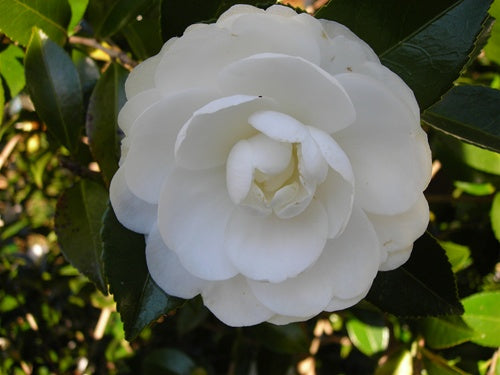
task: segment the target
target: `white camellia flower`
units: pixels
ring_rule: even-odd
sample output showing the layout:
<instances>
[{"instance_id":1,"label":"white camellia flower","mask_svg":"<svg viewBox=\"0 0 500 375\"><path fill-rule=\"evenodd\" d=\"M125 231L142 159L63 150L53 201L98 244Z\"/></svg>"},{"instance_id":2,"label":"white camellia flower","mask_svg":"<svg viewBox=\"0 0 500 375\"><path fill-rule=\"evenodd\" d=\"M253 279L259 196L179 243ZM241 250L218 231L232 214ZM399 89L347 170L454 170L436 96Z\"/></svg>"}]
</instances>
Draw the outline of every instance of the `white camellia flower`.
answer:
<instances>
[{"instance_id":1,"label":"white camellia flower","mask_svg":"<svg viewBox=\"0 0 500 375\"><path fill-rule=\"evenodd\" d=\"M200 293L206 306L221 320L231 326L253 325L265 321L280 324L305 320L319 313L347 308L365 297L378 271L395 269L409 258L414 241L425 231L430 213L423 192L430 180L431 156L426 134L420 127L419 109L412 92L400 78L382 65L372 49L344 26L276 5L265 10L238 4L223 14L215 24L197 24L188 28L182 37L169 40L159 54L137 66L126 81L127 102L119 114L119 124L124 133L120 166L111 183L111 203L121 224L146 236L146 259L152 278L169 295L190 299Z\"/></svg>"}]
</instances>

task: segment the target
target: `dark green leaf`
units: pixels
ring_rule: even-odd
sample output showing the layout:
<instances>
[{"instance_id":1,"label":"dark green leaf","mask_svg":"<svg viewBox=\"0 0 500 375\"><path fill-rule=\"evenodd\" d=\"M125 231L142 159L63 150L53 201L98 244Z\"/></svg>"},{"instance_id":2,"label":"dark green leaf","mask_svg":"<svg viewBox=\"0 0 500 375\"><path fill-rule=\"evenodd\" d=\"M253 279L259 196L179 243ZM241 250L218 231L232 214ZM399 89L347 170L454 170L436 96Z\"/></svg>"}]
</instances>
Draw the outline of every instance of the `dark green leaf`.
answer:
<instances>
[{"instance_id":1,"label":"dark green leaf","mask_svg":"<svg viewBox=\"0 0 500 375\"><path fill-rule=\"evenodd\" d=\"M72 60L77 70L80 79L84 101L84 103L87 103L92 91L100 76L100 72L98 67L94 60L92 59L86 54L78 50L74 49L72 52Z\"/></svg>"},{"instance_id":2,"label":"dark green leaf","mask_svg":"<svg viewBox=\"0 0 500 375\"><path fill-rule=\"evenodd\" d=\"M25 85L24 68L22 61L25 53L18 47L11 44L4 50L0 52L0 73L5 80L10 91L10 97L16 97Z\"/></svg>"},{"instance_id":3,"label":"dark green leaf","mask_svg":"<svg viewBox=\"0 0 500 375\"><path fill-rule=\"evenodd\" d=\"M119 31L138 16L142 14L141 13L149 4L151 0L116 0L107 10L107 12L95 33L100 37L107 37L112 35Z\"/></svg>"},{"instance_id":4,"label":"dark green leaf","mask_svg":"<svg viewBox=\"0 0 500 375\"><path fill-rule=\"evenodd\" d=\"M477 336L476 332L467 326L460 317L451 315L453 316L445 316L437 318L433 317L425 318L421 323L422 325L423 335L428 346L435 349L442 349L452 347L468 341Z\"/></svg>"},{"instance_id":5,"label":"dark green leaf","mask_svg":"<svg viewBox=\"0 0 500 375\"><path fill-rule=\"evenodd\" d=\"M467 375L469 374L450 364L442 357L431 352L425 348L421 348L421 352L423 355L423 362L428 374L437 375Z\"/></svg>"},{"instance_id":6,"label":"dark green leaf","mask_svg":"<svg viewBox=\"0 0 500 375\"><path fill-rule=\"evenodd\" d=\"M424 112L422 116L423 121L437 129L472 144L495 151L500 153L500 90L497 90L481 86L456 86L449 91L440 101L433 105Z\"/></svg>"},{"instance_id":7,"label":"dark green leaf","mask_svg":"<svg viewBox=\"0 0 500 375\"><path fill-rule=\"evenodd\" d=\"M76 150L84 123L83 103L81 86L77 71L70 58L63 49L49 39L39 30L34 31L27 50L25 60L25 68L26 82L31 98L40 117L46 124L48 129L57 140L72 152Z\"/></svg>"},{"instance_id":8,"label":"dark green leaf","mask_svg":"<svg viewBox=\"0 0 500 375\"><path fill-rule=\"evenodd\" d=\"M471 54L475 48L474 44L481 33L485 22L489 21L487 12L492 0L464 0L457 5L453 7L411 35L401 41L391 49L380 54L382 63L399 75L410 87L414 92L421 109L425 109L437 101L450 88L469 59Z\"/></svg>"},{"instance_id":9,"label":"dark green leaf","mask_svg":"<svg viewBox=\"0 0 500 375\"><path fill-rule=\"evenodd\" d=\"M34 26L40 29L58 44L63 44L66 38L66 27L70 18L70 9L67 1L49 1L27 0L0 0L0 29L10 38L18 42L25 47L28 43Z\"/></svg>"},{"instance_id":10,"label":"dark green leaf","mask_svg":"<svg viewBox=\"0 0 500 375\"><path fill-rule=\"evenodd\" d=\"M152 351L144 360L143 369L143 374L168 375L189 375L196 365L191 358L184 353L176 349L168 348L163 348Z\"/></svg>"},{"instance_id":11,"label":"dark green leaf","mask_svg":"<svg viewBox=\"0 0 500 375\"><path fill-rule=\"evenodd\" d=\"M119 111L126 101L124 87L128 72L118 64L113 63L101 77L97 83L91 96L87 113L86 130L91 150L103 173L104 177L108 185L118 166L119 154L119 138L117 122L117 117Z\"/></svg>"},{"instance_id":12,"label":"dark green leaf","mask_svg":"<svg viewBox=\"0 0 500 375\"><path fill-rule=\"evenodd\" d=\"M73 34L74 29L78 24L81 20L87 8L89 1L90 0L68 0L69 5L71 9L71 18L69 24L67 28L69 33Z\"/></svg>"},{"instance_id":13,"label":"dark green leaf","mask_svg":"<svg viewBox=\"0 0 500 375\"><path fill-rule=\"evenodd\" d=\"M472 340L472 341L480 345L492 347L500 347L500 291L492 291L490 292L484 292L475 294L462 300L465 310L463 317L464 321L480 335Z\"/></svg>"},{"instance_id":14,"label":"dark green leaf","mask_svg":"<svg viewBox=\"0 0 500 375\"><path fill-rule=\"evenodd\" d=\"M177 331L180 336L183 336L187 333L192 331L200 325L206 319L209 314L208 309L204 305L202 300L200 296L197 297L186 302L182 308L176 314L177 327Z\"/></svg>"},{"instance_id":15,"label":"dark green leaf","mask_svg":"<svg viewBox=\"0 0 500 375\"><path fill-rule=\"evenodd\" d=\"M422 27L427 24L459 0L442 0L438 1L430 0L383 0L332 0L318 11L315 17L333 20L344 24L373 48L377 54L383 53L396 45Z\"/></svg>"},{"instance_id":16,"label":"dark green leaf","mask_svg":"<svg viewBox=\"0 0 500 375\"><path fill-rule=\"evenodd\" d=\"M142 60L158 53L163 45L163 41L161 33L161 0L152 0L148 8L141 15L140 19L131 20L122 30L123 34L130 46L135 56Z\"/></svg>"},{"instance_id":17,"label":"dark green leaf","mask_svg":"<svg viewBox=\"0 0 500 375\"><path fill-rule=\"evenodd\" d=\"M64 192L57 204L55 220L55 226L58 239L62 251L68 261L81 272L92 280L103 293L107 293L107 288L105 283L102 256L103 249L100 237L101 221L102 216L107 206L108 196L107 191L98 183L88 180L82 180Z\"/></svg>"},{"instance_id":18,"label":"dark green leaf","mask_svg":"<svg viewBox=\"0 0 500 375\"><path fill-rule=\"evenodd\" d=\"M415 242L413 251L409 261L399 268L392 271L379 272L367 297L369 301L384 311L396 315L410 317L434 316L460 314L464 311L457 297L455 280L449 263L444 251L431 235L425 234Z\"/></svg>"},{"instance_id":19,"label":"dark green leaf","mask_svg":"<svg viewBox=\"0 0 500 375\"><path fill-rule=\"evenodd\" d=\"M490 214L491 222L493 231L498 241L500 241L500 193L496 193L494 198L491 209Z\"/></svg>"},{"instance_id":20,"label":"dark green leaf","mask_svg":"<svg viewBox=\"0 0 500 375\"><path fill-rule=\"evenodd\" d=\"M309 342L307 335L300 325L296 324L291 324L280 326L267 323L264 323L247 329L247 335L257 340L262 345L273 352L287 354L307 353Z\"/></svg>"},{"instance_id":21,"label":"dark green leaf","mask_svg":"<svg viewBox=\"0 0 500 375\"><path fill-rule=\"evenodd\" d=\"M105 213L102 234L104 250L104 256L105 270L110 290L114 297L124 325L126 339L133 340L141 331L145 327L160 316L180 306L183 300L169 296L162 291L153 281L148 271L145 256L145 247L144 236L128 230L119 223L111 207Z\"/></svg>"},{"instance_id":22,"label":"dark green leaf","mask_svg":"<svg viewBox=\"0 0 500 375\"><path fill-rule=\"evenodd\" d=\"M164 0L162 4L162 31L163 39L167 40L175 36L181 36L186 28L190 25L196 23L213 21L221 14L235 4L250 4L255 6L266 7L272 5L276 1L262 0L245 0L241 1L227 0L210 1L202 0L185 0L181 2L174 0Z\"/></svg>"}]
</instances>

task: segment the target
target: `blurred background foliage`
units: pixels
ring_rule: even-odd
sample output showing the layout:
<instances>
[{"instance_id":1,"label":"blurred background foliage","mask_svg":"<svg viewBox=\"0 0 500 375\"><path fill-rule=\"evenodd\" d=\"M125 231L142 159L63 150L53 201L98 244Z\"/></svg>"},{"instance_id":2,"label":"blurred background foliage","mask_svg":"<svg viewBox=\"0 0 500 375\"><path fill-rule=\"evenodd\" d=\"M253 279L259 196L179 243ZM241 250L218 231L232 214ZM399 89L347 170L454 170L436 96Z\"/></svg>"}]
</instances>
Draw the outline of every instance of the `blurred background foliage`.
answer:
<instances>
[{"instance_id":1,"label":"blurred background foliage","mask_svg":"<svg viewBox=\"0 0 500 375\"><path fill-rule=\"evenodd\" d=\"M277 326L268 324L236 329L224 326L207 311L199 299L186 302L182 308L162 317L129 342L125 339L123 326L111 295L105 296L84 276L66 261L60 250L54 227L54 215L62 193L82 180L107 182L113 171L95 163L85 139L79 146L77 159L71 157L67 147L60 146L37 115L25 88L24 57L30 34L11 35L9 15L4 13L0 20L0 75L0 261L0 374L7 374L270 374L401 374L471 374L500 375L500 154L465 143L426 126L434 155L434 177L426 193L431 209L430 231L445 250L457 280L458 292L465 309L465 315L406 319L383 313L366 300L349 310L324 314L305 323ZM198 16L177 19L173 16L182 10L182 2L169 2L168 10L160 1L125 1L70 0L57 12L58 22L45 30L56 43L64 44L65 33L71 36L65 48L76 67L80 78L84 106L124 102L123 93L116 92L113 98L99 98L96 84L123 83L128 69L159 50L166 36L180 32ZM492 29L490 41L456 82L500 89L500 29L499 25ZM166 10L169 29L160 34L153 21ZM294 1L293 5L315 11L323 2ZM500 0L495 0L489 13L500 18ZM35 1L12 2L37 6ZM1 7L10 1L0 0Z\"/></svg>"}]
</instances>

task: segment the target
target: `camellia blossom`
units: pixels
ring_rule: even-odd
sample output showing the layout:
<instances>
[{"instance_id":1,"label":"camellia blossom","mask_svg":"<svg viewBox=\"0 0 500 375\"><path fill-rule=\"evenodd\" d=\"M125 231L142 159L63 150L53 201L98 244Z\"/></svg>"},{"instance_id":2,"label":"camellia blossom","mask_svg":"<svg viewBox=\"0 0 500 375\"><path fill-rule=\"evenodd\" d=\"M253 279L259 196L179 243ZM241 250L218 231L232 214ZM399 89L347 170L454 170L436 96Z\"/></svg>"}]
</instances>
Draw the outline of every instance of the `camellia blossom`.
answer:
<instances>
[{"instance_id":1,"label":"camellia blossom","mask_svg":"<svg viewBox=\"0 0 500 375\"><path fill-rule=\"evenodd\" d=\"M236 5L220 16L215 24L197 24L189 27L180 38L171 38L158 54L134 68L125 85L128 100L117 118L124 135L120 167L110 184L111 203L119 221L130 230L145 234L147 267L153 279L167 294L187 299L201 294L204 304L223 322L234 327L252 325L265 321L280 324L309 319L321 312L348 308L366 296L378 271L395 269L409 258L414 241L425 231L430 213L423 192L430 180L431 156L426 134L421 128L419 110L413 93L398 76L382 65L372 49L344 26L276 5L264 10L246 5Z\"/></svg>"}]
</instances>

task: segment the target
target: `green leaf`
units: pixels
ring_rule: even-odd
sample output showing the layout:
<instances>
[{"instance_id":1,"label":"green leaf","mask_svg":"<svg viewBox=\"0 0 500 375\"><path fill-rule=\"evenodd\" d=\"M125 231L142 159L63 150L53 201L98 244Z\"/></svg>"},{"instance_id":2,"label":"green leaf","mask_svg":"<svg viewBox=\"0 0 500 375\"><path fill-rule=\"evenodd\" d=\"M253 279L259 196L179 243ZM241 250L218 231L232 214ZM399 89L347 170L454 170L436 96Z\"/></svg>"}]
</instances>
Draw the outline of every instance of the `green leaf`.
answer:
<instances>
[{"instance_id":1,"label":"green leaf","mask_svg":"<svg viewBox=\"0 0 500 375\"><path fill-rule=\"evenodd\" d=\"M71 18L67 28L69 34L74 34L74 29L79 23L83 17L88 6L89 0L68 0L69 5L71 9Z\"/></svg>"},{"instance_id":2,"label":"green leaf","mask_svg":"<svg viewBox=\"0 0 500 375\"><path fill-rule=\"evenodd\" d=\"M304 331L300 325L296 324L280 325L282 326L266 323L261 324L247 329L246 334L268 349L276 353L290 354L308 353L309 341L305 331Z\"/></svg>"},{"instance_id":3,"label":"green leaf","mask_svg":"<svg viewBox=\"0 0 500 375\"><path fill-rule=\"evenodd\" d=\"M500 153L500 104L500 90L493 89L481 86L456 86L451 89L440 101L429 108L423 113L422 118L425 123L443 132L475 145L495 151Z\"/></svg>"},{"instance_id":4,"label":"green leaf","mask_svg":"<svg viewBox=\"0 0 500 375\"><path fill-rule=\"evenodd\" d=\"M94 60L84 53L78 50L74 49L72 52L72 60L77 70L78 74L81 84L84 103L87 103L90 96L100 76L100 72L98 67Z\"/></svg>"},{"instance_id":5,"label":"green leaf","mask_svg":"<svg viewBox=\"0 0 500 375\"><path fill-rule=\"evenodd\" d=\"M452 242L440 241L439 243L445 251L449 261L452 266L452 271L455 273L467 267L472 263L472 259L470 257L471 253L468 247L458 244Z\"/></svg>"},{"instance_id":6,"label":"green leaf","mask_svg":"<svg viewBox=\"0 0 500 375\"><path fill-rule=\"evenodd\" d=\"M0 125L4 124L3 123L3 119L5 100L5 95L4 91L3 84L1 77L0 78Z\"/></svg>"},{"instance_id":7,"label":"green leaf","mask_svg":"<svg viewBox=\"0 0 500 375\"><path fill-rule=\"evenodd\" d=\"M107 289L105 281L102 257L103 247L100 239L101 219L107 206L108 194L101 184L88 180L81 180L63 193L57 204L55 219L55 226L58 239L63 254L69 262L92 281L103 293L107 294Z\"/></svg>"},{"instance_id":8,"label":"green leaf","mask_svg":"<svg viewBox=\"0 0 500 375\"><path fill-rule=\"evenodd\" d=\"M463 0L417 31L380 55L382 63L399 75L412 89L422 110L427 108L437 101L443 94L451 88L452 83L469 60L472 53L475 48L474 44L483 30L484 23L488 20L488 9L492 0Z\"/></svg>"},{"instance_id":9,"label":"green leaf","mask_svg":"<svg viewBox=\"0 0 500 375\"><path fill-rule=\"evenodd\" d=\"M451 315L463 313L463 309L458 299L454 276L445 253L433 237L428 234L425 234L415 242L411 257L404 265L392 271L379 272L367 297L370 302L384 311L399 316L413 317Z\"/></svg>"},{"instance_id":10,"label":"green leaf","mask_svg":"<svg viewBox=\"0 0 500 375\"><path fill-rule=\"evenodd\" d=\"M10 95L12 98L18 95L25 85L24 68L22 61L24 57L24 53L20 47L10 44L6 49L0 52L0 73L5 80L10 91Z\"/></svg>"},{"instance_id":11,"label":"green leaf","mask_svg":"<svg viewBox=\"0 0 500 375\"><path fill-rule=\"evenodd\" d=\"M66 38L66 26L70 17L70 9L67 1L49 1L27 0L0 0L0 28L8 37L24 46L28 44L32 32L32 28L36 27L40 29L58 44L63 44Z\"/></svg>"},{"instance_id":12,"label":"green leaf","mask_svg":"<svg viewBox=\"0 0 500 375\"><path fill-rule=\"evenodd\" d=\"M399 349L389 354L387 359L382 365L378 366L375 372L375 375L413 375L413 366L412 357L411 353L407 350L403 349Z\"/></svg>"},{"instance_id":13,"label":"green leaf","mask_svg":"<svg viewBox=\"0 0 500 375\"><path fill-rule=\"evenodd\" d=\"M494 234L498 241L500 241L500 193L497 193L494 198L493 201L491 209L490 214L491 223Z\"/></svg>"},{"instance_id":14,"label":"green leaf","mask_svg":"<svg viewBox=\"0 0 500 375\"><path fill-rule=\"evenodd\" d=\"M168 375L189 375L195 367L195 364L191 358L179 350L170 348L164 348L160 349L157 349L148 354L144 360L143 367L143 374Z\"/></svg>"},{"instance_id":15,"label":"green leaf","mask_svg":"<svg viewBox=\"0 0 500 375\"><path fill-rule=\"evenodd\" d=\"M491 60L500 65L500 23L497 21L493 26L491 31L491 35L485 48L484 49L486 56ZM497 0L493 2L489 12L496 20L500 19L500 1Z\"/></svg>"},{"instance_id":16,"label":"green leaf","mask_svg":"<svg viewBox=\"0 0 500 375\"><path fill-rule=\"evenodd\" d=\"M124 327L127 340L132 340L140 333L142 329L162 315L180 306L184 301L165 294L153 281L147 269L145 254L145 243L143 235L128 230L119 223L111 207L105 213L102 231L102 237L104 249L104 258L105 270L110 291L114 296Z\"/></svg>"},{"instance_id":17,"label":"green leaf","mask_svg":"<svg viewBox=\"0 0 500 375\"><path fill-rule=\"evenodd\" d=\"M500 347L500 291L492 291L474 294L462 300L465 311L463 318L465 322L480 335L472 340L472 341L480 345L491 347Z\"/></svg>"},{"instance_id":18,"label":"green leaf","mask_svg":"<svg viewBox=\"0 0 500 375\"><path fill-rule=\"evenodd\" d=\"M443 358L429 351L424 348L421 348L421 353L423 354L422 359L428 374L437 375L468 375L467 373L454 366L450 364Z\"/></svg>"},{"instance_id":19,"label":"green leaf","mask_svg":"<svg viewBox=\"0 0 500 375\"><path fill-rule=\"evenodd\" d=\"M99 25L96 30L96 35L102 38L110 36L116 33L141 14L141 13L149 4L151 0L116 0L108 9L106 14Z\"/></svg>"},{"instance_id":20,"label":"green leaf","mask_svg":"<svg viewBox=\"0 0 500 375\"><path fill-rule=\"evenodd\" d=\"M25 60L25 68L26 82L31 98L40 117L46 124L48 129L57 140L72 152L76 150L84 123L83 103L81 86L77 71L70 58L63 49L49 39L39 30L35 29L27 49Z\"/></svg>"},{"instance_id":21,"label":"green leaf","mask_svg":"<svg viewBox=\"0 0 500 375\"><path fill-rule=\"evenodd\" d=\"M426 318L421 322L423 334L426 344L430 347L436 349L443 349L452 347L468 341L477 336L476 332L467 326L463 320L460 317L451 315L453 316L445 316L437 318L433 317Z\"/></svg>"},{"instance_id":22,"label":"green leaf","mask_svg":"<svg viewBox=\"0 0 500 375\"><path fill-rule=\"evenodd\" d=\"M87 112L86 133L89 139L90 148L92 153L100 167L106 182L109 184L118 167L119 153L119 142L117 120L119 111L124 104L126 100L124 88L125 81L129 72L114 62L100 78L95 87L91 96Z\"/></svg>"},{"instance_id":23,"label":"green leaf","mask_svg":"<svg viewBox=\"0 0 500 375\"><path fill-rule=\"evenodd\" d=\"M141 18L132 20L122 29L122 31L135 56L142 60L158 53L163 45L163 41L161 33L161 0L152 0L149 7L141 14Z\"/></svg>"},{"instance_id":24,"label":"green leaf","mask_svg":"<svg viewBox=\"0 0 500 375\"><path fill-rule=\"evenodd\" d=\"M369 324L357 318L349 318L346 323L347 332L350 339L354 346L364 354L368 356L371 356L376 353L386 350L388 346L390 333L388 327L381 324Z\"/></svg>"},{"instance_id":25,"label":"green leaf","mask_svg":"<svg viewBox=\"0 0 500 375\"><path fill-rule=\"evenodd\" d=\"M351 29L355 34L365 41L379 54L388 50L430 22L451 6L455 4L460 0L442 0L438 1L430 0L386 0L382 1L376 0L332 0L317 12L316 17L333 20L345 25Z\"/></svg>"},{"instance_id":26,"label":"green leaf","mask_svg":"<svg viewBox=\"0 0 500 375\"><path fill-rule=\"evenodd\" d=\"M453 194L453 197L461 195L462 191L470 195L479 196L485 196L493 194L495 192L495 188L493 184L489 182L478 183L465 181L454 181L454 185L456 189Z\"/></svg>"},{"instance_id":27,"label":"green leaf","mask_svg":"<svg viewBox=\"0 0 500 375\"><path fill-rule=\"evenodd\" d=\"M468 144L462 142L460 149L460 156L462 161L469 166L480 171L492 174L500 175L500 153L494 152Z\"/></svg>"}]
</instances>

